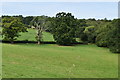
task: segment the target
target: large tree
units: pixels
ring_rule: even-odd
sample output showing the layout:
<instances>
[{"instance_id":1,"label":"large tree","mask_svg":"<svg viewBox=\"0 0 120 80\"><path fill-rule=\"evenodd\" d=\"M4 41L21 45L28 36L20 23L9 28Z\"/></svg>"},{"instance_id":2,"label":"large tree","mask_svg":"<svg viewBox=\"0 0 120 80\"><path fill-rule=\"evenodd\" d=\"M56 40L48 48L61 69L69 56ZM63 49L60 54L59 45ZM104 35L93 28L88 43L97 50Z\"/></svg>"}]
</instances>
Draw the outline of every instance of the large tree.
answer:
<instances>
[{"instance_id":1,"label":"large tree","mask_svg":"<svg viewBox=\"0 0 120 80\"><path fill-rule=\"evenodd\" d=\"M62 45L71 45L74 41L75 43L75 33L76 21L73 15L70 13L60 12L62 13L57 13L53 23L53 36L57 44Z\"/></svg>"},{"instance_id":2,"label":"large tree","mask_svg":"<svg viewBox=\"0 0 120 80\"><path fill-rule=\"evenodd\" d=\"M9 42L13 43L13 41L17 39L18 36L19 38L20 34L18 33L22 32L26 32L27 30L27 29L24 25L19 18L10 17L8 18L6 17L2 19L2 24L3 22L2 27L3 27L2 34L4 38L4 40L11 41Z\"/></svg>"}]
</instances>

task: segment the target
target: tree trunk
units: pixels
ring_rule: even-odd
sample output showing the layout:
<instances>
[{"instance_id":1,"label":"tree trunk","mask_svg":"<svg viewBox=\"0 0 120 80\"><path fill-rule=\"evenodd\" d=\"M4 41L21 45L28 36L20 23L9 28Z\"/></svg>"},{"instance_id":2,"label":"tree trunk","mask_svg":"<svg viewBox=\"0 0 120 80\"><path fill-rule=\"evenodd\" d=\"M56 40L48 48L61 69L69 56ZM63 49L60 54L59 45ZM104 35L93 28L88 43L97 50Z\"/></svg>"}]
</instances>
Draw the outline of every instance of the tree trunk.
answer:
<instances>
[{"instance_id":1,"label":"tree trunk","mask_svg":"<svg viewBox=\"0 0 120 80\"><path fill-rule=\"evenodd\" d=\"M40 44L40 41L38 41L38 44Z\"/></svg>"},{"instance_id":2,"label":"tree trunk","mask_svg":"<svg viewBox=\"0 0 120 80\"><path fill-rule=\"evenodd\" d=\"M13 36L12 38L11 36L10 40L9 40L12 45L14 42Z\"/></svg>"},{"instance_id":3,"label":"tree trunk","mask_svg":"<svg viewBox=\"0 0 120 80\"><path fill-rule=\"evenodd\" d=\"M38 27L38 31L37 36L38 40L38 44L40 44L40 27Z\"/></svg>"},{"instance_id":4,"label":"tree trunk","mask_svg":"<svg viewBox=\"0 0 120 80\"><path fill-rule=\"evenodd\" d=\"M15 41L11 41L11 44L15 43L13 42Z\"/></svg>"}]
</instances>

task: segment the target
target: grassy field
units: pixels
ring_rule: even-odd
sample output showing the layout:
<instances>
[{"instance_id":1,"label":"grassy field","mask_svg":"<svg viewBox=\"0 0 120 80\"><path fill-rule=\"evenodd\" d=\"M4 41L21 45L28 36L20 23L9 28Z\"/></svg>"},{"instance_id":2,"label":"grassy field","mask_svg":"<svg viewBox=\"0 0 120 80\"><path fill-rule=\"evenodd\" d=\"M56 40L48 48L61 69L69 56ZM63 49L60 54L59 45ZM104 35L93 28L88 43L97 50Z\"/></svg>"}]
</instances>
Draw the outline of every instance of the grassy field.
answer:
<instances>
[{"instance_id":1,"label":"grassy field","mask_svg":"<svg viewBox=\"0 0 120 80\"><path fill-rule=\"evenodd\" d=\"M22 33L21 32L21 36L17 39L20 40L25 40L32 41L36 41L36 39L35 39L37 31L34 29L28 29L28 32ZM53 37L50 33L46 32L43 32L43 40L46 41L54 41Z\"/></svg>"},{"instance_id":2,"label":"grassy field","mask_svg":"<svg viewBox=\"0 0 120 80\"><path fill-rule=\"evenodd\" d=\"M0 26L0 33L2 32L2 28ZM0 36L0 40L2 40L2 38L1 33Z\"/></svg>"},{"instance_id":3,"label":"grassy field","mask_svg":"<svg viewBox=\"0 0 120 80\"><path fill-rule=\"evenodd\" d=\"M102 48L98 47L95 45L91 44L87 45L83 45L69 46L59 46L55 44L43 44L39 45L35 44L7 44L3 43L2 45L3 61L3 78L117 78L118 76L118 54L111 53L107 48ZM34 37L35 31L31 29L29 32L30 33L23 33L26 35L20 37L19 40L21 40L26 39L35 41ZM52 36L48 33L44 32L44 41L51 41L53 40Z\"/></svg>"},{"instance_id":4,"label":"grassy field","mask_svg":"<svg viewBox=\"0 0 120 80\"><path fill-rule=\"evenodd\" d=\"M2 44L0 42L0 80L2 79ZM2 28L0 26L0 33L2 32ZM2 40L2 38L1 33L0 36L0 40Z\"/></svg>"},{"instance_id":5,"label":"grassy field","mask_svg":"<svg viewBox=\"0 0 120 80\"><path fill-rule=\"evenodd\" d=\"M118 75L118 55L113 53L109 52L109 50L105 48L101 48L97 47L94 45L86 45L70 46L64 47L66 46L51 45L47 45L27 44L13 44L15 45L9 44L3 44L3 77L6 78L23 78L21 77L27 78L25 77L32 78L36 78L34 77L40 78L38 77L45 78L50 78L48 77L55 78L53 77L60 78L70 78L68 77L75 78L110 78L117 77Z\"/></svg>"},{"instance_id":6,"label":"grassy field","mask_svg":"<svg viewBox=\"0 0 120 80\"><path fill-rule=\"evenodd\" d=\"M25 40L32 41L36 41L36 39L35 39L37 31L34 29L28 29L28 32L20 33L21 36L20 36L16 39L20 41ZM43 41L54 41L53 37L50 33L46 32L43 32L43 36L41 37L43 37ZM0 40L2 40L2 36L0 34Z\"/></svg>"},{"instance_id":7,"label":"grassy field","mask_svg":"<svg viewBox=\"0 0 120 80\"><path fill-rule=\"evenodd\" d=\"M2 79L2 44L0 42L0 79Z\"/></svg>"}]
</instances>

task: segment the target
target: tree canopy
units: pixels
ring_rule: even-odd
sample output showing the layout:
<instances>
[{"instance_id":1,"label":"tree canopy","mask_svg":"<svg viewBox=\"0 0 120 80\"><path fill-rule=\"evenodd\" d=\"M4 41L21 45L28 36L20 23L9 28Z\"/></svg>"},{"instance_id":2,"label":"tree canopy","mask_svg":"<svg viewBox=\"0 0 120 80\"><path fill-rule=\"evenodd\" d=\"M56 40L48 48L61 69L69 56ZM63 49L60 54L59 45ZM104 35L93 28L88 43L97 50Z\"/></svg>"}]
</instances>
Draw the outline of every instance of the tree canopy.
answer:
<instances>
[{"instance_id":1,"label":"tree canopy","mask_svg":"<svg viewBox=\"0 0 120 80\"><path fill-rule=\"evenodd\" d=\"M63 12L56 14L56 16L54 20L53 27L54 31L53 29L53 36L55 40L57 43L57 44L62 45L71 45L74 41L75 43L75 37L74 39L75 33L76 21L74 17L71 13L66 13Z\"/></svg>"},{"instance_id":2,"label":"tree canopy","mask_svg":"<svg viewBox=\"0 0 120 80\"><path fill-rule=\"evenodd\" d=\"M2 34L4 38L4 40L11 41L9 42L13 43L13 41L17 39L18 36L19 38L20 34L18 33L22 32L26 32L27 30L27 29L24 25L19 18L9 17L11 18L3 18L2 21L3 22L2 27L3 27Z\"/></svg>"}]
</instances>

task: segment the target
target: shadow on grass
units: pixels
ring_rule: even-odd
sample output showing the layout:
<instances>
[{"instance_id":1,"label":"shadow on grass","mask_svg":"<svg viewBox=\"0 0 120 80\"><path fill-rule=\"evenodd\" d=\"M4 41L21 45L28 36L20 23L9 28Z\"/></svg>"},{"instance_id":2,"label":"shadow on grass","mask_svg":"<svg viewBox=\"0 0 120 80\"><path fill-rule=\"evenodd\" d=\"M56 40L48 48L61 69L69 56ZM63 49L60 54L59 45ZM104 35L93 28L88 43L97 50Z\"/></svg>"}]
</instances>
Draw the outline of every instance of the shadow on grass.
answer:
<instances>
[{"instance_id":1,"label":"shadow on grass","mask_svg":"<svg viewBox=\"0 0 120 80\"><path fill-rule=\"evenodd\" d=\"M37 44L37 41L14 41L14 44L20 43L24 44L22 43L26 43ZM74 43L73 43L70 45L61 45L64 46L72 46L84 44L86 44L88 43L76 42ZM56 42L52 41L42 41L41 44L58 44ZM0 43L12 43L10 41L6 41L0 40Z\"/></svg>"}]
</instances>

